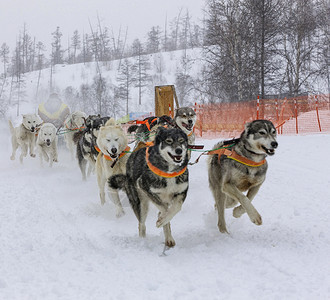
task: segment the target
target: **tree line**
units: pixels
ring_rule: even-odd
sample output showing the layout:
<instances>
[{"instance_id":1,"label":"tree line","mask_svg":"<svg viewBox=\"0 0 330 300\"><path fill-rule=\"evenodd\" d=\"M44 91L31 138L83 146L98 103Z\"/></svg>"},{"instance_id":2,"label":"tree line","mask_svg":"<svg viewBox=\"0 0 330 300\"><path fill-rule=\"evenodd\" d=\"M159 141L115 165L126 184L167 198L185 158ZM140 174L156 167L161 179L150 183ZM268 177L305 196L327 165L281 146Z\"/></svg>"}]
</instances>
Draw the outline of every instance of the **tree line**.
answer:
<instances>
[{"instance_id":1,"label":"tree line","mask_svg":"<svg viewBox=\"0 0 330 300\"><path fill-rule=\"evenodd\" d=\"M44 68L53 68L59 64L70 64L96 62L111 66L111 61L118 60L117 86L107 83L99 67L93 83L89 86L81 86L80 91L70 91L70 87L65 91L71 98L80 97L96 104L93 113L110 106L106 99L118 99L110 105L118 108L117 113L129 111L130 92L132 87L138 88L138 103L142 104L143 94L155 84L164 84L162 52L182 50L182 55L177 65L175 84L181 105L191 105L194 98L204 102L221 102L244 101L254 99L259 95L263 99L275 97L291 97L306 92L316 92L316 82L327 83L329 88L329 58L330 54L329 29L330 6L328 0L206 0L204 19L198 24L192 22L189 11L179 10L177 16L169 21L165 20L163 28L154 25L147 33L145 42L136 38L131 44L127 44L127 29L122 29L116 34L98 20L96 25L90 24L90 32L81 33L76 29L68 40L63 42L63 35L59 26L53 31L49 57L45 56L48 48L30 35L25 24L12 53L5 42L0 48L0 59L3 65L3 72L0 79L0 100L6 83L11 85L9 99L13 97L17 99L24 98L24 74L33 71L40 71ZM191 74L191 68L194 63L186 53L189 48L203 48L200 60L203 67L199 74ZM148 56L155 52L154 58L155 74L150 74L150 62Z\"/></svg>"}]
</instances>

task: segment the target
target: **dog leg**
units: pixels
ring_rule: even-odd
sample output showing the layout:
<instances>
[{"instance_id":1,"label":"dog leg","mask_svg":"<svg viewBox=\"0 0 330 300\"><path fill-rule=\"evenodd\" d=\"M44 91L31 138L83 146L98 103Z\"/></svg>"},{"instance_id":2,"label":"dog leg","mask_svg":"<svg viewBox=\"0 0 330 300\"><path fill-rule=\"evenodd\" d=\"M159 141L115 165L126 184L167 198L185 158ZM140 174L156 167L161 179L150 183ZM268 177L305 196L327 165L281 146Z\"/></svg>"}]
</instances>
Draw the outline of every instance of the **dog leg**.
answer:
<instances>
[{"instance_id":1,"label":"dog leg","mask_svg":"<svg viewBox=\"0 0 330 300\"><path fill-rule=\"evenodd\" d=\"M35 156L36 158L35 149L35 136L34 134L31 138L30 136L29 148L29 152L30 156L34 158Z\"/></svg>"},{"instance_id":2,"label":"dog leg","mask_svg":"<svg viewBox=\"0 0 330 300\"><path fill-rule=\"evenodd\" d=\"M99 193L102 206L103 205L105 204L105 190L106 178L104 177L102 172L98 172L97 176L97 180L99 189Z\"/></svg>"},{"instance_id":3,"label":"dog leg","mask_svg":"<svg viewBox=\"0 0 330 300\"><path fill-rule=\"evenodd\" d=\"M240 203L247 213L250 219L253 223L257 225L261 225L262 223L262 219L259 213L258 212L251 203L250 199L242 193L236 187L229 183L225 183L223 187L223 191L230 197L240 202Z\"/></svg>"},{"instance_id":4,"label":"dog leg","mask_svg":"<svg viewBox=\"0 0 330 300\"><path fill-rule=\"evenodd\" d=\"M139 224L139 236L141 237L145 237L146 235L146 226L145 224L148 212L149 204L149 200L145 197L147 196L140 195L143 197L140 197L140 205Z\"/></svg>"},{"instance_id":5,"label":"dog leg","mask_svg":"<svg viewBox=\"0 0 330 300\"><path fill-rule=\"evenodd\" d=\"M247 197L252 203L252 201L258 192L262 184L257 185L249 189L248 194L247 192ZM242 216L246 211L243 207L242 205L239 206L234 208L233 212L233 216L236 218L238 218Z\"/></svg>"},{"instance_id":6,"label":"dog leg","mask_svg":"<svg viewBox=\"0 0 330 300\"><path fill-rule=\"evenodd\" d=\"M163 226L163 230L165 238L165 245L168 247L174 247L175 245L175 241L172 236L171 231L170 222L167 223L167 224Z\"/></svg>"},{"instance_id":7,"label":"dog leg","mask_svg":"<svg viewBox=\"0 0 330 300\"><path fill-rule=\"evenodd\" d=\"M79 156L79 167L81 171L82 175L82 180L85 181L86 181L86 170L87 160L83 158L80 158Z\"/></svg>"},{"instance_id":8,"label":"dog leg","mask_svg":"<svg viewBox=\"0 0 330 300\"><path fill-rule=\"evenodd\" d=\"M170 222L171 219L181 210L183 202L182 200L176 200L167 210L161 211L159 215L158 214L158 219L156 223L156 225L158 228L163 226Z\"/></svg>"},{"instance_id":9,"label":"dog leg","mask_svg":"<svg viewBox=\"0 0 330 300\"><path fill-rule=\"evenodd\" d=\"M10 158L11 160L15 160L16 152L19 146L19 145L16 141L15 137L12 137L12 154Z\"/></svg>"},{"instance_id":10,"label":"dog leg","mask_svg":"<svg viewBox=\"0 0 330 300\"><path fill-rule=\"evenodd\" d=\"M112 201L116 206L116 217L118 218L124 215L125 213L124 211L120 200L118 191L111 188L109 188L109 196Z\"/></svg>"},{"instance_id":11,"label":"dog leg","mask_svg":"<svg viewBox=\"0 0 330 300\"><path fill-rule=\"evenodd\" d=\"M226 230L225 213L225 209L226 199L228 198L226 194L221 191L221 186L217 184L214 188L215 189L211 189L215 200L215 208L217 209L218 215L218 227L220 232L223 233L228 233L227 228Z\"/></svg>"},{"instance_id":12,"label":"dog leg","mask_svg":"<svg viewBox=\"0 0 330 300\"><path fill-rule=\"evenodd\" d=\"M21 150L22 150L20 157L20 163L23 163L23 158L27 156L28 151L28 147L24 142L21 146Z\"/></svg>"}]
</instances>

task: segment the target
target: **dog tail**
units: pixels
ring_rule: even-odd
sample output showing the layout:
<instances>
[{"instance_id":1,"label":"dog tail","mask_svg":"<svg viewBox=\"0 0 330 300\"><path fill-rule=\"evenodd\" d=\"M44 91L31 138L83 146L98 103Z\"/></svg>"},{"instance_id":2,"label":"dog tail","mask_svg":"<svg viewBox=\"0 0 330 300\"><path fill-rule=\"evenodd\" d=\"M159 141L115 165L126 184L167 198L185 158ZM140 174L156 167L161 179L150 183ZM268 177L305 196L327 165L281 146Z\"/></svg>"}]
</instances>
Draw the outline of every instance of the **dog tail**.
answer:
<instances>
[{"instance_id":1,"label":"dog tail","mask_svg":"<svg viewBox=\"0 0 330 300\"><path fill-rule=\"evenodd\" d=\"M14 135L14 127L11 121L9 119L8 124L9 122L9 128L12 135Z\"/></svg>"},{"instance_id":2,"label":"dog tail","mask_svg":"<svg viewBox=\"0 0 330 300\"><path fill-rule=\"evenodd\" d=\"M129 132L127 133L131 133L136 131L139 126L137 125L131 125L128 129L127 131Z\"/></svg>"},{"instance_id":3,"label":"dog tail","mask_svg":"<svg viewBox=\"0 0 330 300\"><path fill-rule=\"evenodd\" d=\"M108 184L110 188L117 189L125 190L126 184L126 179L127 179L126 175L122 174L118 174L118 175L111 176L108 180Z\"/></svg>"}]
</instances>

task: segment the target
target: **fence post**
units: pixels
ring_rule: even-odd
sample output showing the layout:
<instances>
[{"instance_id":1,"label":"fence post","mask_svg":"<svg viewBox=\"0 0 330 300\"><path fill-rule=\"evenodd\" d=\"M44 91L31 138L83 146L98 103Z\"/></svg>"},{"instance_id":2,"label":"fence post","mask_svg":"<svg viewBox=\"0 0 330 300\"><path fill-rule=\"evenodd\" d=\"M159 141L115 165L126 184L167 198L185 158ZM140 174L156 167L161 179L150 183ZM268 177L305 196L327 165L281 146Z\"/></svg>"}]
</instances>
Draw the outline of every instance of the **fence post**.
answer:
<instances>
[{"instance_id":1,"label":"fence post","mask_svg":"<svg viewBox=\"0 0 330 300\"><path fill-rule=\"evenodd\" d=\"M259 94L257 97L257 118L256 118L258 121L259 117L259 105L260 107L259 98Z\"/></svg>"},{"instance_id":2,"label":"fence post","mask_svg":"<svg viewBox=\"0 0 330 300\"><path fill-rule=\"evenodd\" d=\"M294 99L294 109L295 113L296 125L296 132L298 135L298 126L297 111L297 101L295 97Z\"/></svg>"},{"instance_id":3,"label":"fence post","mask_svg":"<svg viewBox=\"0 0 330 300\"><path fill-rule=\"evenodd\" d=\"M322 132L321 127L319 116L318 107L318 102L317 95L315 95L315 99L316 111L318 123L320 132Z\"/></svg>"}]
</instances>

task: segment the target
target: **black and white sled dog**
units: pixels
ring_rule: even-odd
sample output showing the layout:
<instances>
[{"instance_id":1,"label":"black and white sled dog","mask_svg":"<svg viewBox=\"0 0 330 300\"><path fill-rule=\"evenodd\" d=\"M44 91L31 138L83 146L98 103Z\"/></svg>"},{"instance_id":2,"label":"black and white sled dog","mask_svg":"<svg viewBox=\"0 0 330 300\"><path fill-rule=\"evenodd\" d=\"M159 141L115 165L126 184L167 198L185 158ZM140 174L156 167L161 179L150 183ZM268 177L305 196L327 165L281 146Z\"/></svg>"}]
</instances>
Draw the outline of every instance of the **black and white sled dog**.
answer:
<instances>
[{"instance_id":1,"label":"black and white sled dog","mask_svg":"<svg viewBox=\"0 0 330 300\"><path fill-rule=\"evenodd\" d=\"M195 143L195 135L193 131L196 121L196 114L194 110L192 108L188 107L184 107L176 109L174 119L175 125L186 133L188 137L188 144L190 145L194 145ZM191 151L188 151L189 160L191 156Z\"/></svg>"},{"instance_id":2,"label":"black and white sled dog","mask_svg":"<svg viewBox=\"0 0 330 300\"><path fill-rule=\"evenodd\" d=\"M79 131L75 133L73 139L76 146L76 151L78 162L78 164L82 174L82 179L84 180L94 171L95 167L96 160L99 152L95 149L96 143L96 133L102 125L106 123L109 117L100 117L100 115L89 115L85 122L85 128L83 131ZM86 169L88 163L88 169Z\"/></svg>"},{"instance_id":3,"label":"black and white sled dog","mask_svg":"<svg viewBox=\"0 0 330 300\"><path fill-rule=\"evenodd\" d=\"M246 212L253 223L257 225L262 225L262 218L251 202L258 192L265 179L267 170L267 162L265 159L267 155L274 155L275 150L278 146L276 139L276 130L272 122L265 120L256 120L245 125L245 129L238 140L237 138L232 147L223 150L224 142L220 142L213 147L214 151L211 152L208 161L208 166L209 184L215 200L215 204L218 212L218 227L221 233L227 232L224 213L225 209L235 207L233 211L233 216L237 218L242 216ZM246 196L243 192L247 192Z\"/></svg>"},{"instance_id":4,"label":"black and white sled dog","mask_svg":"<svg viewBox=\"0 0 330 300\"><path fill-rule=\"evenodd\" d=\"M127 194L129 201L138 220L139 224L139 237L145 237L146 233L146 228L145 223L148 211L148 207L150 200L159 210L158 219L156 223L156 227L163 227L165 238L165 245L169 247L175 246L175 242L171 233L170 222L173 217L180 211L187 194L188 188L188 171L187 167L188 161L187 149L188 145L187 135L182 130L175 128L167 129L160 127L155 138L154 146L142 148L131 154L127 162L126 171L126 175L115 175L109 179L109 186L114 189L122 188Z\"/></svg>"},{"instance_id":5,"label":"black and white sled dog","mask_svg":"<svg viewBox=\"0 0 330 300\"><path fill-rule=\"evenodd\" d=\"M51 123L44 123L41 127L38 133L36 144L38 152L40 159L40 163L42 167L43 165L43 159L47 162L49 162L49 166L52 167L53 163L54 162L58 162L58 154L57 145L58 137L56 134L57 130L55 126Z\"/></svg>"},{"instance_id":6,"label":"black and white sled dog","mask_svg":"<svg viewBox=\"0 0 330 300\"><path fill-rule=\"evenodd\" d=\"M75 111L77 112L72 113L68 116L64 122L63 126L66 131L64 135L64 139L73 159L74 156L75 148L74 138L73 137L75 132L80 131L82 131L85 127L85 120L87 119L87 115L83 112L79 111Z\"/></svg>"},{"instance_id":7,"label":"black and white sled dog","mask_svg":"<svg viewBox=\"0 0 330 300\"><path fill-rule=\"evenodd\" d=\"M97 146L96 148L99 153L96 163L96 172L100 195L101 202L102 206L105 202L105 185L110 177L116 174L126 174L126 165L129 154L129 148L126 134L119 123L118 125L112 117L105 125L100 127L100 131L96 132L97 138ZM119 197L118 190L108 188L108 193L110 198L116 206L116 216L119 217L123 215L124 211Z\"/></svg>"},{"instance_id":8,"label":"black and white sled dog","mask_svg":"<svg viewBox=\"0 0 330 300\"><path fill-rule=\"evenodd\" d=\"M158 117L154 117L156 116L146 118L142 121L137 121L137 124L132 125L128 128L127 132L130 134L133 132L137 133L135 134L136 141L134 149L135 151L145 146L145 143L152 142L155 138L157 132L157 128L167 126L174 127L174 123L172 118L169 116L165 115Z\"/></svg>"},{"instance_id":9,"label":"black and white sled dog","mask_svg":"<svg viewBox=\"0 0 330 300\"><path fill-rule=\"evenodd\" d=\"M18 148L21 148L20 162L23 163L23 158L27 156L28 151L31 157L35 157L36 133L38 129L42 122L37 114L24 114L22 119L22 123L18 127L14 127L11 121L9 119L9 126L12 137L12 154L10 158L11 160L15 160L16 152Z\"/></svg>"}]
</instances>

